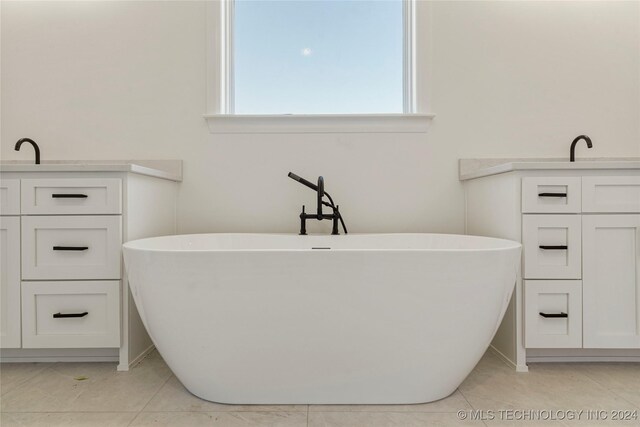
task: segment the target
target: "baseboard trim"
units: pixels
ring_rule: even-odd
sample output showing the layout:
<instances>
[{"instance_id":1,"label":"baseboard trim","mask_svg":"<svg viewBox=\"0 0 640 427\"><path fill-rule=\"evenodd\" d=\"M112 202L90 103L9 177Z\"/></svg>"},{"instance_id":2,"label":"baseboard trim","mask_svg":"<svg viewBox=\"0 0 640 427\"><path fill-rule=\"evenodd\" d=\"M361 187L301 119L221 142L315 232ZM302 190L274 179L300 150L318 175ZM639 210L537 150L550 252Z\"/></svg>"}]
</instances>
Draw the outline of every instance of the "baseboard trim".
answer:
<instances>
[{"instance_id":1,"label":"baseboard trim","mask_svg":"<svg viewBox=\"0 0 640 427\"><path fill-rule=\"evenodd\" d=\"M131 368L135 367L137 365L145 358L155 349L155 345L151 344L149 347L142 352L134 359L127 365L122 366L122 364L119 364L117 368L118 371L127 371Z\"/></svg>"},{"instance_id":2,"label":"baseboard trim","mask_svg":"<svg viewBox=\"0 0 640 427\"><path fill-rule=\"evenodd\" d=\"M495 355L503 362L511 368L519 372L528 372L528 365L518 365L514 362L502 352L492 345L490 345L489 350Z\"/></svg>"},{"instance_id":3,"label":"baseboard trim","mask_svg":"<svg viewBox=\"0 0 640 427\"><path fill-rule=\"evenodd\" d=\"M526 358L527 362L539 363L552 362L560 363L565 362L640 362L640 349L528 349Z\"/></svg>"},{"instance_id":4,"label":"baseboard trim","mask_svg":"<svg viewBox=\"0 0 640 427\"><path fill-rule=\"evenodd\" d=\"M31 356L29 357L0 357L0 363L33 363L56 362L118 362L118 356Z\"/></svg>"},{"instance_id":5,"label":"baseboard trim","mask_svg":"<svg viewBox=\"0 0 640 427\"><path fill-rule=\"evenodd\" d=\"M39 362L118 362L118 348L88 348L80 349L58 348L30 349L18 348L16 349L4 349L0 350L0 362L7 363L17 363L26 362L30 363Z\"/></svg>"},{"instance_id":6,"label":"baseboard trim","mask_svg":"<svg viewBox=\"0 0 640 427\"><path fill-rule=\"evenodd\" d=\"M620 362L635 363L640 362L640 356L535 356L533 357L528 357L526 362L533 363L552 363L575 362L598 362L602 363L611 362Z\"/></svg>"}]
</instances>

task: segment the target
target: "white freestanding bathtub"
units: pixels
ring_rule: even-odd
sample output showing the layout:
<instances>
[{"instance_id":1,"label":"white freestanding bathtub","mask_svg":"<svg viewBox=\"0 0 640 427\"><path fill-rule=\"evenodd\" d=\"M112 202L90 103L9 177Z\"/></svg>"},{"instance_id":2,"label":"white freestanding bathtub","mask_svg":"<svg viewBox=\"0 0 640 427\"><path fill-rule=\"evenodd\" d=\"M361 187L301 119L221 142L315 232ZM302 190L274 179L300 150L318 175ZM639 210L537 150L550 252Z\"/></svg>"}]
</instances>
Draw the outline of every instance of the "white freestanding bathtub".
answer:
<instances>
[{"instance_id":1,"label":"white freestanding bathtub","mask_svg":"<svg viewBox=\"0 0 640 427\"><path fill-rule=\"evenodd\" d=\"M488 347L503 316L515 284L520 258L520 243L505 240L461 235L411 234L311 236L255 234L204 234L158 237L125 243L124 257L133 296L147 330L167 364L192 394L211 401L236 404L399 404L426 402L444 398L454 391L474 367Z\"/></svg>"}]
</instances>

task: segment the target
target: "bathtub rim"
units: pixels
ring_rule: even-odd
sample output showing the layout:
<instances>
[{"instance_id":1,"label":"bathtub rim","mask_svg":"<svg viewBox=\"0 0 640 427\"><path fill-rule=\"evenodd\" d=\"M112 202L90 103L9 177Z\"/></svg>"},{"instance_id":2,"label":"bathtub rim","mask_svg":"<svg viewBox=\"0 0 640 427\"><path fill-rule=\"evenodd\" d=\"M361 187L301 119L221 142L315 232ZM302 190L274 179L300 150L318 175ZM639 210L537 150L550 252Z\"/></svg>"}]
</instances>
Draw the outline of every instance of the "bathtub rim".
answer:
<instances>
[{"instance_id":1,"label":"bathtub rim","mask_svg":"<svg viewBox=\"0 0 640 427\"><path fill-rule=\"evenodd\" d=\"M122 245L123 249L134 251L170 253L263 253L299 253L315 252L319 253L334 252L344 252L348 253L355 252L391 252L395 253L408 252L424 252L428 253L443 252L486 252L505 251L517 249L522 249L522 243L507 239L485 236L448 233L352 233L335 236L323 234L312 234L301 236L295 233L231 233L227 232L219 233L213 233L199 233L177 234L150 237L128 241ZM186 239L192 236L237 236L281 236L307 238L323 237L328 238L340 238L344 236L402 236L425 235L488 240L498 243L502 243L502 246L494 247L444 248L359 248L331 248L327 249L299 248L207 248L203 249L197 248L163 248L155 247L147 244L154 240L177 238L182 238Z\"/></svg>"}]
</instances>

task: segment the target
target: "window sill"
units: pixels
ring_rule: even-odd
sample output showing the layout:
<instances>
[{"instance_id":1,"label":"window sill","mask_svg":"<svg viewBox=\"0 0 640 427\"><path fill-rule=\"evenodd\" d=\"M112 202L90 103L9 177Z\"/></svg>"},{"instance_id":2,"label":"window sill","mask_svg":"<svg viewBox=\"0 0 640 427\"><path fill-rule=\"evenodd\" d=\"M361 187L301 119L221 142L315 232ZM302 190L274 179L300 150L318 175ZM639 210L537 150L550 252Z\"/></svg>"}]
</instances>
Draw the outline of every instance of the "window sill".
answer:
<instances>
[{"instance_id":1,"label":"window sill","mask_svg":"<svg viewBox=\"0 0 640 427\"><path fill-rule=\"evenodd\" d=\"M248 115L206 114L205 117L211 134L241 134L264 133L422 133L426 132L431 121L436 116L432 114L368 114L324 115Z\"/></svg>"}]
</instances>

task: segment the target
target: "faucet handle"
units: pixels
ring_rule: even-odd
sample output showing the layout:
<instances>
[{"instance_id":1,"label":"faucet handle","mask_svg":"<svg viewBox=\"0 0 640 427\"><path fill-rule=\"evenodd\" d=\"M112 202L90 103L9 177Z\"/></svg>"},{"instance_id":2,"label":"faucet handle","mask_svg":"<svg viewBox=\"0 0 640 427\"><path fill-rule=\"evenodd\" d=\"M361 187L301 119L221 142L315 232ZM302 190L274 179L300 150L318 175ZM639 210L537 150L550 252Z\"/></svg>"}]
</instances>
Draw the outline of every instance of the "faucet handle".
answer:
<instances>
[{"instance_id":1,"label":"faucet handle","mask_svg":"<svg viewBox=\"0 0 640 427\"><path fill-rule=\"evenodd\" d=\"M306 221L307 217L305 211L305 205L302 205L302 211L300 215L300 235L306 235Z\"/></svg>"}]
</instances>

